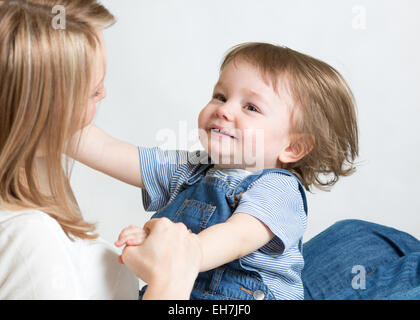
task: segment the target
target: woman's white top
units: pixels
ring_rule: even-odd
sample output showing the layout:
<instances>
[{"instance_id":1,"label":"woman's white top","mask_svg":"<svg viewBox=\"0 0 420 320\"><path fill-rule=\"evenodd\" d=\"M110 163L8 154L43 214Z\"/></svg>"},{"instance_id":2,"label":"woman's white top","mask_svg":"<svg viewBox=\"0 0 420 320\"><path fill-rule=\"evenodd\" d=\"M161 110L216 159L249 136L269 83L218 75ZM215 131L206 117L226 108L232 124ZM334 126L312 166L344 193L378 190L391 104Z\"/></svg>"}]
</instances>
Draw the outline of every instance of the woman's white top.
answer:
<instances>
[{"instance_id":1,"label":"woman's white top","mask_svg":"<svg viewBox=\"0 0 420 320\"><path fill-rule=\"evenodd\" d=\"M46 214L36 210L16 212L12 212L0 210L0 299L117 299L138 299L138 280L126 267L118 262L118 250L102 239L92 240L86 240L78 239L73 242L66 235L57 221Z\"/></svg>"}]
</instances>

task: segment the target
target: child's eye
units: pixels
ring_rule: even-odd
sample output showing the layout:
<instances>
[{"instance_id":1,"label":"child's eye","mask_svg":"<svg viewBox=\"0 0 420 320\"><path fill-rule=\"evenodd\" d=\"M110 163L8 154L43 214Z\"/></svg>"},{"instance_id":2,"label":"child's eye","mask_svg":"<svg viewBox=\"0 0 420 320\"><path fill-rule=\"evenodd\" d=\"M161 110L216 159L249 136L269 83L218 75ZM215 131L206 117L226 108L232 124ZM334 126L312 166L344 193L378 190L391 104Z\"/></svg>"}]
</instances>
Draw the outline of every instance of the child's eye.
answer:
<instances>
[{"instance_id":1,"label":"child's eye","mask_svg":"<svg viewBox=\"0 0 420 320\"><path fill-rule=\"evenodd\" d=\"M226 102L226 98L221 94L215 94L213 97L213 99L219 100L223 102Z\"/></svg>"},{"instance_id":2,"label":"child's eye","mask_svg":"<svg viewBox=\"0 0 420 320\"><path fill-rule=\"evenodd\" d=\"M258 108L251 104L248 104L244 107L247 109L253 112L259 112Z\"/></svg>"}]
</instances>

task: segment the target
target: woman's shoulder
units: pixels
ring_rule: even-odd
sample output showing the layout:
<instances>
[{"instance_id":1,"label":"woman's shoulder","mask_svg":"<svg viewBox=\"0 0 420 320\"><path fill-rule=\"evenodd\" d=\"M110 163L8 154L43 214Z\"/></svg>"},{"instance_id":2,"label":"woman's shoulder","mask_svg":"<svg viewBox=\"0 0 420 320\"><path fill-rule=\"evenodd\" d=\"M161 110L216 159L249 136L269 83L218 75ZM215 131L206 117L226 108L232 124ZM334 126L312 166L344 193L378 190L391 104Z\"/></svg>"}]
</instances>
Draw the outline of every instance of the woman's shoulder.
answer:
<instances>
[{"instance_id":1,"label":"woman's shoulder","mask_svg":"<svg viewBox=\"0 0 420 320\"><path fill-rule=\"evenodd\" d=\"M93 240L85 240L75 237L71 240L66 234L56 219L55 219L45 212L37 210L11 211L0 210L0 247L10 242L22 244L21 250L29 251L33 250L37 252L42 251L57 250L64 252L72 257L77 259L83 252L87 251L91 252L99 249L99 247L108 249L111 247L107 242L100 238Z\"/></svg>"},{"instance_id":2,"label":"woman's shoulder","mask_svg":"<svg viewBox=\"0 0 420 320\"><path fill-rule=\"evenodd\" d=\"M0 291L0 299L13 297L22 298L42 297L55 299L59 298L96 299L136 299L138 290L138 283L134 276L122 265L118 263L118 254L111 244L101 238L93 240L85 240L76 238L73 242L67 237L57 221L44 212L36 210L30 210L15 212L0 210L0 260L4 262L0 267L0 284L6 278L9 286L15 288L7 291L3 286Z\"/></svg>"},{"instance_id":3,"label":"woman's shoulder","mask_svg":"<svg viewBox=\"0 0 420 320\"><path fill-rule=\"evenodd\" d=\"M37 234L43 234L45 237L45 232L48 231L56 233L57 232L60 234L62 230L58 222L53 218L47 214L41 211L37 210L30 210L14 211L0 210L0 236L8 234L11 232L20 232L13 235L16 237L27 235L33 237ZM20 234L25 231L29 231L29 234L27 233Z\"/></svg>"},{"instance_id":4,"label":"woman's shoulder","mask_svg":"<svg viewBox=\"0 0 420 320\"><path fill-rule=\"evenodd\" d=\"M24 223L30 221L35 222L37 221L45 223L52 223L57 222L46 213L39 210L32 209L15 211L11 211L0 208L0 225L9 224L19 224Z\"/></svg>"},{"instance_id":5,"label":"woman's shoulder","mask_svg":"<svg viewBox=\"0 0 420 320\"><path fill-rule=\"evenodd\" d=\"M72 241L67 236L57 221L47 213L37 210L8 211L0 210L0 253L3 249L3 252L16 250L21 257L31 257L32 261L37 261L49 256L50 262L52 259L63 260L65 256L68 261L67 256L71 258L81 245L79 241Z\"/></svg>"},{"instance_id":6,"label":"woman's shoulder","mask_svg":"<svg viewBox=\"0 0 420 320\"><path fill-rule=\"evenodd\" d=\"M37 210L11 211L0 210L0 251L6 252L12 250L17 250L18 254L23 257L31 257L36 260L47 255L51 255L52 252L58 252L62 255L69 255L72 249L72 243L56 220L45 213Z\"/></svg>"},{"instance_id":7,"label":"woman's shoulder","mask_svg":"<svg viewBox=\"0 0 420 320\"><path fill-rule=\"evenodd\" d=\"M0 283L3 283L0 293L0 299L40 299L83 298L82 286L73 266L65 238L61 235L62 231L58 223L46 214L37 210L12 211L1 210L0 215L0 260L4 262L0 268Z\"/></svg>"}]
</instances>

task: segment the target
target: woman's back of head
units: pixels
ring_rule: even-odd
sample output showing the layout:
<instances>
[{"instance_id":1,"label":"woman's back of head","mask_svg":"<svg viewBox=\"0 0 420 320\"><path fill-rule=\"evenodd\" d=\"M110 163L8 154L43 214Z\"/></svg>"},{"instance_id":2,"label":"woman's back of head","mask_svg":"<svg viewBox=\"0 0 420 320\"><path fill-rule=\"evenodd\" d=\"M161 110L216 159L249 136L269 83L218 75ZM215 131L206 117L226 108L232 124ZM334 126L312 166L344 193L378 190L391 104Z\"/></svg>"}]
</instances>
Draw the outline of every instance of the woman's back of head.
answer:
<instances>
[{"instance_id":1,"label":"woman's back of head","mask_svg":"<svg viewBox=\"0 0 420 320\"><path fill-rule=\"evenodd\" d=\"M114 17L101 5L95 0L0 0L0 80L0 161L0 207L39 209L47 213L59 222L66 234L84 238L92 238L96 236L88 233L94 230L93 226L83 220L69 183L70 169L68 160L63 167L63 154L66 150L69 139L75 132L83 127L90 93L91 83L94 77L95 54L100 46L99 31L114 23ZM50 193L45 195L40 188L36 162L41 149L47 172ZM56 13L52 10L59 3L65 22L65 28L54 27Z\"/></svg>"}]
</instances>

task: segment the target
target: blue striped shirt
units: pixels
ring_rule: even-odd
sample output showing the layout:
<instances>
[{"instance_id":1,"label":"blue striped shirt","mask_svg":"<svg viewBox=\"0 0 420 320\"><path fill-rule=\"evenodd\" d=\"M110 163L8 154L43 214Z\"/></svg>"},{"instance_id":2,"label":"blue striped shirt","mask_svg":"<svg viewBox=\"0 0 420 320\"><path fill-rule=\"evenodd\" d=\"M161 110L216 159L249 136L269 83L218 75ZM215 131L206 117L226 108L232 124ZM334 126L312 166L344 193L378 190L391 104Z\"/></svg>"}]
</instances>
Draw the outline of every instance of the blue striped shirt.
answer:
<instances>
[{"instance_id":1,"label":"blue striped shirt","mask_svg":"<svg viewBox=\"0 0 420 320\"><path fill-rule=\"evenodd\" d=\"M295 178L276 172L271 172L254 181L242 195L234 214L238 212L249 214L260 220L276 235L268 244L246 256L241 258L242 264L258 269L263 280L277 299L303 299L303 287L301 279L301 273L304 263L302 255L299 249L299 245L306 227L307 219L298 183ZM142 191L143 205L146 211L157 211L171 202L182 190L182 185L196 170L198 166L202 166L207 157L206 152L201 152L201 156L197 159L197 152L193 152L174 150L162 150L158 147L150 148L139 147L140 164L142 176L145 187ZM215 176L226 181L233 189L237 186L248 172L243 170L221 170L213 167L208 170L206 175Z\"/></svg>"}]
</instances>

